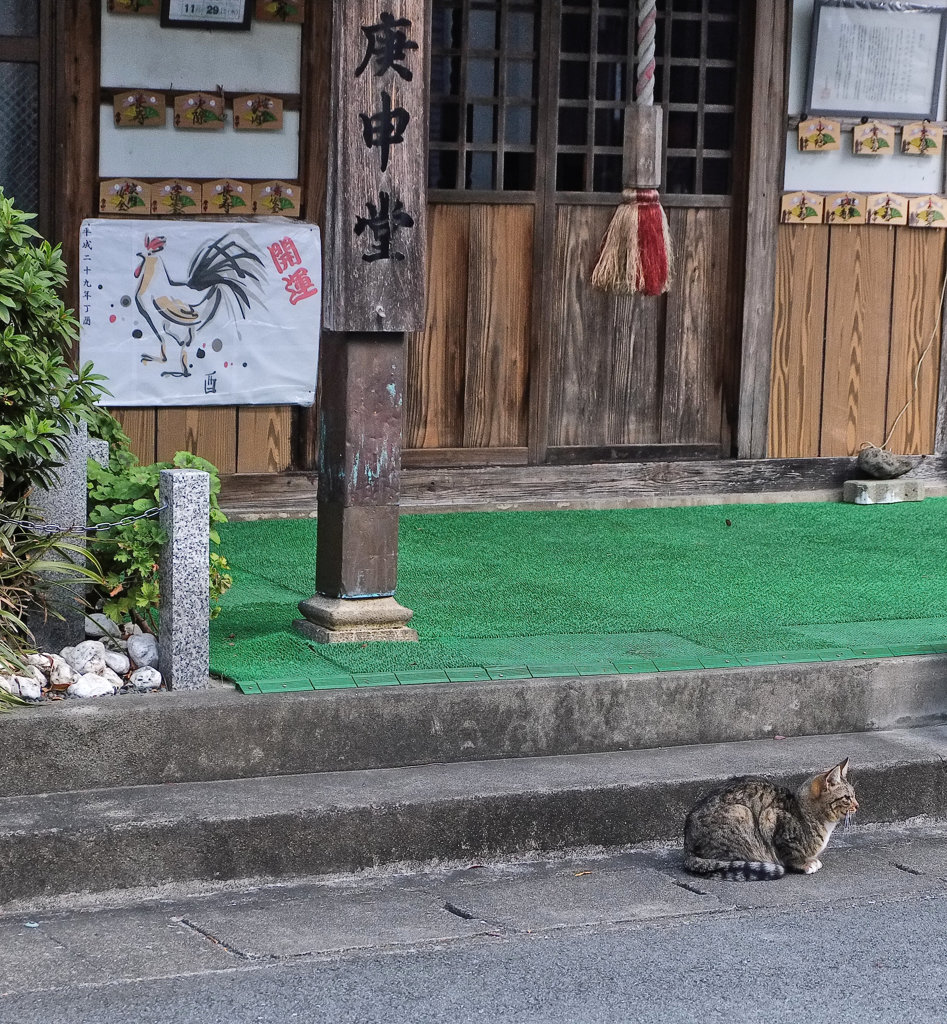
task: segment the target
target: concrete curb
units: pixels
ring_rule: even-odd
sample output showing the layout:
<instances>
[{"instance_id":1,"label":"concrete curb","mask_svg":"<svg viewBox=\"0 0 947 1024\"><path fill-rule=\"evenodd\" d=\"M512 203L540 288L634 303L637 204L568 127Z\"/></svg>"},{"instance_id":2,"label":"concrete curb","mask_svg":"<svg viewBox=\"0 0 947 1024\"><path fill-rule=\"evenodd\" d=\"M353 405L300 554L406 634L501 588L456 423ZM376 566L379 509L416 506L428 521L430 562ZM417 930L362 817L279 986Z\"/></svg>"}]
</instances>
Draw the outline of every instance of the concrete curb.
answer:
<instances>
[{"instance_id":1,"label":"concrete curb","mask_svg":"<svg viewBox=\"0 0 947 1024\"><path fill-rule=\"evenodd\" d=\"M415 767L51 794L0 798L0 901L153 884L351 871L395 862L481 859L507 853L678 839L687 809L705 789L734 774L765 773L791 783L849 756L864 821L892 821L947 812L947 726L851 735L836 735L541 758L526 758Z\"/></svg>"},{"instance_id":2,"label":"concrete curb","mask_svg":"<svg viewBox=\"0 0 947 1024\"><path fill-rule=\"evenodd\" d=\"M382 687L244 696L223 685L205 693L176 693L65 702L0 718L0 747L4 752L4 792L11 795L176 782L193 782L520 757L540 757L748 740L772 736L859 732L933 724L947 720L947 655L922 655L869 660L599 676Z\"/></svg>"}]
</instances>

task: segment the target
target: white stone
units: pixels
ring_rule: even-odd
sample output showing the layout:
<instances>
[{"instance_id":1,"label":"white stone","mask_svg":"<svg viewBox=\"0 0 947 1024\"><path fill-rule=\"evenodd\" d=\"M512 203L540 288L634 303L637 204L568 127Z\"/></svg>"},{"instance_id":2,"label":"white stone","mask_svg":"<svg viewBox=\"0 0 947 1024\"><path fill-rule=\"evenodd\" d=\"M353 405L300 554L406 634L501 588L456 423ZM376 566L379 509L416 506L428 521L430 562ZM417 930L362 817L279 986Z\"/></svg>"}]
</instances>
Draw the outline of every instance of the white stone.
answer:
<instances>
[{"instance_id":1,"label":"white stone","mask_svg":"<svg viewBox=\"0 0 947 1024\"><path fill-rule=\"evenodd\" d=\"M30 700L38 700L42 698L42 685L33 679L22 676L0 676L0 688L14 695Z\"/></svg>"},{"instance_id":2,"label":"white stone","mask_svg":"<svg viewBox=\"0 0 947 1024\"><path fill-rule=\"evenodd\" d=\"M142 633L129 637L127 650L132 663L137 667L149 667L156 668L158 664L158 650L156 638L151 634Z\"/></svg>"},{"instance_id":3,"label":"white stone","mask_svg":"<svg viewBox=\"0 0 947 1024\"><path fill-rule=\"evenodd\" d=\"M99 612L92 613L86 617L85 628L85 632L86 636L91 638L114 637L119 637L121 634L120 626L109 618L105 613Z\"/></svg>"},{"instance_id":4,"label":"white stone","mask_svg":"<svg viewBox=\"0 0 947 1024\"><path fill-rule=\"evenodd\" d=\"M133 635L142 635L143 632L137 624L129 622L125 622L121 627L122 633L127 639Z\"/></svg>"},{"instance_id":5,"label":"white stone","mask_svg":"<svg viewBox=\"0 0 947 1024\"><path fill-rule=\"evenodd\" d=\"M101 672L97 674L111 684L115 690L118 690L125 686L125 682L120 676L110 668L106 667Z\"/></svg>"},{"instance_id":6,"label":"white stone","mask_svg":"<svg viewBox=\"0 0 947 1024\"><path fill-rule=\"evenodd\" d=\"M113 684L101 676L93 673L88 673L83 675L70 686L67 692L70 696L79 697L92 697L108 695L114 695L115 689Z\"/></svg>"},{"instance_id":7,"label":"white stone","mask_svg":"<svg viewBox=\"0 0 947 1024\"><path fill-rule=\"evenodd\" d=\"M74 656L75 650L75 646L66 646L60 651L60 655L71 667L71 660Z\"/></svg>"},{"instance_id":8,"label":"white stone","mask_svg":"<svg viewBox=\"0 0 947 1024\"><path fill-rule=\"evenodd\" d=\"M126 654L119 651L113 651L106 649L104 653L105 662L107 667L120 676L124 676L129 671L130 665L130 661Z\"/></svg>"},{"instance_id":9,"label":"white stone","mask_svg":"<svg viewBox=\"0 0 947 1024\"><path fill-rule=\"evenodd\" d=\"M50 656L46 654L39 653L27 655L24 660L26 665L34 667L40 670L45 676L49 673L51 666Z\"/></svg>"},{"instance_id":10,"label":"white stone","mask_svg":"<svg viewBox=\"0 0 947 1024\"><path fill-rule=\"evenodd\" d=\"M57 689L64 689L73 682L75 681L76 676L69 664L64 658L58 655L50 654L44 656L51 660L51 666L49 676L49 681L52 688Z\"/></svg>"},{"instance_id":11,"label":"white stone","mask_svg":"<svg viewBox=\"0 0 947 1024\"><path fill-rule=\"evenodd\" d=\"M129 679L136 689L136 690L143 691L158 689L162 684L162 678L159 672L154 667L142 667L133 672Z\"/></svg>"},{"instance_id":12,"label":"white stone","mask_svg":"<svg viewBox=\"0 0 947 1024\"><path fill-rule=\"evenodd\" d=\"M63 656L77 675L94 674L99 672L106 667L104 657L105 648L101 641L93 640L88 640L81 643L74 648L71 657L65 654Z\"/></svg>"},{"instance_id":13,"label":"white stone","mask_svg":"<svg viewBox=\"0 0 947 1024\"><path fill-rule=\"evenodd\" d=\"M27 664L19 674L18 678L28 678L38 683L41 687L47 684L47 677L39 668L31 664Z\"/></svg>"}]
</instances>

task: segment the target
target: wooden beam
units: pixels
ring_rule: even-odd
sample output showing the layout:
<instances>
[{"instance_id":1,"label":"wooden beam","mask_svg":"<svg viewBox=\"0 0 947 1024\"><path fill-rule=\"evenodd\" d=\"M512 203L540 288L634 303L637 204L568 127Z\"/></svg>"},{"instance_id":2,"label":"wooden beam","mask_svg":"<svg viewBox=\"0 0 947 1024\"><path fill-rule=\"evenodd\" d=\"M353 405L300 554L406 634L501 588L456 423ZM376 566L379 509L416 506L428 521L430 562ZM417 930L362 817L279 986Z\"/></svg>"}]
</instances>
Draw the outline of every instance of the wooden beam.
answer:
<instances>
[{"instance_id":1,"label":"wooden beam","mask_svg":"<svg viewBox=\"0 0 947 1024\"><path fill-rule=\"evenodd\" d=\"M760 458L766 454L769 404L779 200L782 183L785 143L787 39L791 24L787 0L757 0L756 11L752 98L750 114L750 140L744 297L743 302L742 351L738 413L737 448L740 458Z\"/></svg>"}]
</instances>

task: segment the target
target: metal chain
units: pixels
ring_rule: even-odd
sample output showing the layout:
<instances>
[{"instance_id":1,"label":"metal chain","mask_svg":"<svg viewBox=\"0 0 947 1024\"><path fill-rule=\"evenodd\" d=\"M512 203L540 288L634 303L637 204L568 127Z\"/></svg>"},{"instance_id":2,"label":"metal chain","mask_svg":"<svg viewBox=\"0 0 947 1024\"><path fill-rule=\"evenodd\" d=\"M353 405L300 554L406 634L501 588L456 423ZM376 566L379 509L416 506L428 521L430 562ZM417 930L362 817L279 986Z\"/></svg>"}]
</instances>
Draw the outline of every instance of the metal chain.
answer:
<instances>
[{"instance_id":1,"label":"metal chain","mask_svg":"<svg viewBox=\"0 0 947 1024\"><path fill-rule=\"evenodd\" d=\"M154 517L167 508L167 504L163 504L138 515L125 517L115 522L84 526L78 528L61 526L56 524L36 523L24 520L17 520L8 518L0 514L0 523L21 526L34 532L49 533L92 532L102 531L130 524L135 521Z\"/></svg>"}]
</instances>

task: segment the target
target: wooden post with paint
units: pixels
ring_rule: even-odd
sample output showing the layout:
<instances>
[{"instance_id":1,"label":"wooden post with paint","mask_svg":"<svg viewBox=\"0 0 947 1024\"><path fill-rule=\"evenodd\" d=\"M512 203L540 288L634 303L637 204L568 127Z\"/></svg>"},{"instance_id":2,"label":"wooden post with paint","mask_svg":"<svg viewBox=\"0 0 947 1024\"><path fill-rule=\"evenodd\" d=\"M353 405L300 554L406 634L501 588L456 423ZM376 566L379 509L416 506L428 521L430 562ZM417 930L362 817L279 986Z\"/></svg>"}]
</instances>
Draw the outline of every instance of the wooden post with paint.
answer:
<instances>
[{"instance_id":1,"label":"wooden post with paint","mask_svg":"<svg viewBox=\"0 0 947 1024\"><path fill-rule=\"evenodd\" d=\"M322 388L319 464L316 595L298 606L305 617L295 627L320 642L417 639L415 631L405 626L412 613L395 602L405 332L422 329L425 311L427 83L427 5L425 0L348 0L333 6L333 58L329 169L325 235Z\"/></svg>"}]
</instances>

